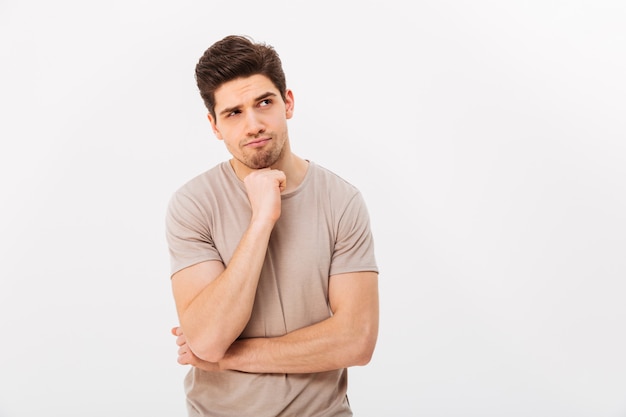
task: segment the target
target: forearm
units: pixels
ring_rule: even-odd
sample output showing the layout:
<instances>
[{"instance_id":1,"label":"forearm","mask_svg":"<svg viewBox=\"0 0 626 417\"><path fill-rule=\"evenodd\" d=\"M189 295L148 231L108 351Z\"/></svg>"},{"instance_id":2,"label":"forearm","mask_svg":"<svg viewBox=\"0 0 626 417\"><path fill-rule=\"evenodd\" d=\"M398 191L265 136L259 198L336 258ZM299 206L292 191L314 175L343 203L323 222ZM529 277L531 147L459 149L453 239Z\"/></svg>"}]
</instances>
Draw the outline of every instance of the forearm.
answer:
<instances>
[{"instance_id":1,"label":"forearm","mask_svg":"<svg viewBox=\"0 0 626 417\"><path fill-rule=\"evenodd\" d=\"M188 339L180 328L174 329L179 349L179 363L192 365L208 371L234 370L253 373L302 373L321 372L348 367L367 364L371 358L377 339L379 319L377 280L377 274L373 272L360 272L331 277L329 287L329 299L333 314L330 318L278 337L241 339L235 341L227 348L226 353L215 360L193 354L188 347Z\"/></svg>"},{"instance_id":2,"label":"forearm","mask_svg":"<svg viewBox=\"0 0 626 417\"><path fill-rule=\"evenodd\" d=\"M319 323L298 330L280 337L270 338L257 338L237 340L228 350L223 358L219 363L219 368L258 373L300 373L321 372L353 366L364 365L369 362L375 346L378 327L377 322L346 323L345 318L332 317Z\"/></svg>"},{"instance_id":3,"label":"forearm","mask_svg":"<svg viewBox=\"0 0 626 417\"><path fill-rule=\"evenodd\" d=\"M185 308L181 309L180 322L194 353L202 359L216 361L220 359L226 350L241 333L249 320L254 301L259 278L272 228L270 224L257 222L251 224L242 238L228 266L220 274L197 294Z\"/></svg>"}]
</instances>

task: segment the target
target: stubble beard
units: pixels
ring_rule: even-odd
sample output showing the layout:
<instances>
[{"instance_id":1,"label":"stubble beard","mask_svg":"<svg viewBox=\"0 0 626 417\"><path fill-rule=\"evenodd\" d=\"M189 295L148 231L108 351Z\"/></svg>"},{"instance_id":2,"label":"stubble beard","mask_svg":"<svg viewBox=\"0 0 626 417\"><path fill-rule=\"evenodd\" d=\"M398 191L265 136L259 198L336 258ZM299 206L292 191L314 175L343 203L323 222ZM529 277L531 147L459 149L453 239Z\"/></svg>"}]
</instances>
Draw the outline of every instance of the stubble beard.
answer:
<instances>
[{"instance_id":1,"label":"stubble beard","mask_svg":"<svg viewBox=\"0 0 626 417\"><path fill-rule=\"evenodd\" d=\"M260 169L267 168L272 166L283 156L285 147L284 146L284 141L278 146L272 146L268 149L264 149L256 151L249 155L243 155L243 160L239 161L251 169Z\"/></svg>"}]
</instances>

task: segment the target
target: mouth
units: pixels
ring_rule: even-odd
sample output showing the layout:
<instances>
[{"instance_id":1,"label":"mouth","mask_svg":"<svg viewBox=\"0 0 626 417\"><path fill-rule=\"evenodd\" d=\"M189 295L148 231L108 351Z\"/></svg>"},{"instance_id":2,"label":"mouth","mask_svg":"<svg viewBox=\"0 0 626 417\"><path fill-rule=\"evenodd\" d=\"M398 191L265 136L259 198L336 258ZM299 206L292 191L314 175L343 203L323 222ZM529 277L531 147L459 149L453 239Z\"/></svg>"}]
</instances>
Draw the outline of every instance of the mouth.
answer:
<instances>
[{"instance_id":1,"label":"mouth","mask_svg":"<svg viewBox=\"0 0 626 417\"><path fill-rule=\"evenodd\" d=\"M267 143L272 139L270 138L258 138L260 139L255 139L245 144L245 147L256 148L264 146Z\"/></svg>"}]
</instances>

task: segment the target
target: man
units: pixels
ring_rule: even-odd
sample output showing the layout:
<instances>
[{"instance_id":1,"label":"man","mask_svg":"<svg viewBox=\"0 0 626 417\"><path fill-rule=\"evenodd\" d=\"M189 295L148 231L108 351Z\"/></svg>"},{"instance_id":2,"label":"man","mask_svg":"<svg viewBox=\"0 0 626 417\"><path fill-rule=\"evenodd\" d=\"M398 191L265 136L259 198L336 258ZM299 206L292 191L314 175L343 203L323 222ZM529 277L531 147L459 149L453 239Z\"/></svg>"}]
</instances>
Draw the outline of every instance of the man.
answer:
<instances>
[{"instance_id":1,"label":"man","mask_svg":"<svg viewBox=\"0 0 626 417\"><path fill-rule=\"evenodd\" d=\"M167 211L166 226L171 262L171 280L180 326L172 329L178 348L178 363L192 366L184 381L189 416L300 416L352 416L347 397L347 367L368 364L373 353L378 334L378 273L368 215L362 196L356 188L328 170L291 152L287 123L294 111L294 93L287 88L281 62L273 47L239 36L228 36L209 47L196 65L196 79L215 136L223 141L232 157L186 183L173 194Z\"/></svg>"}]
</instances>

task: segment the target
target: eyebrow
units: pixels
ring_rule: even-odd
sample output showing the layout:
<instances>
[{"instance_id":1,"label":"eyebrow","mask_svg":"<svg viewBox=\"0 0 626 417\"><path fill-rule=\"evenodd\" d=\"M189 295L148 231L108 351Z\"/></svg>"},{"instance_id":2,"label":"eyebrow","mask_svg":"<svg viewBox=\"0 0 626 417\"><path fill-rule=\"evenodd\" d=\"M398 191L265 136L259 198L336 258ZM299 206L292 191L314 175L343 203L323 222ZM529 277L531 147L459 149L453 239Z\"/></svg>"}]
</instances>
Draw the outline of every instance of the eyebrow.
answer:
<instances>
[{"instance_id":1,"label":"eyebrow","mask_svg":"<svg viewBox=\"0 0 626 417\"><path fill-rule=\"evenodd\" d=\"M256 102L260 101L269 97L276 97L277 95L276 93L270 92L268 91L254 98L253 101ZM238 105L226 108L219 112L219 116L220 115L228 114L242 107L242 105Z\"/></svg>"}]
</instances>

